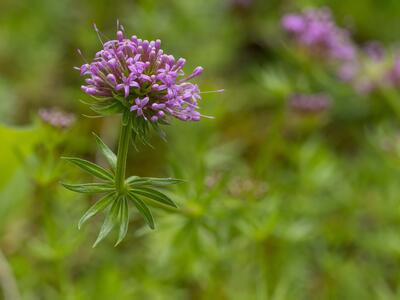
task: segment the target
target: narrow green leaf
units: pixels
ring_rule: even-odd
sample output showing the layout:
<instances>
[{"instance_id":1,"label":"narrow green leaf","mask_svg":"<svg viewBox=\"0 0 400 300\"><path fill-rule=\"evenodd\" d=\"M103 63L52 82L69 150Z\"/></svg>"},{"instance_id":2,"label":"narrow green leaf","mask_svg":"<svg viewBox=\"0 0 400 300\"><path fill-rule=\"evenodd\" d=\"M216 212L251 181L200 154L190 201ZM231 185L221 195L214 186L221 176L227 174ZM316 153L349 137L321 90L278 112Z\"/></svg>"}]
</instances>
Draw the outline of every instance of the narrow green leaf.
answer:
<instances>
[{"instance_id":1,"label":"narrow green leaf","mask_svg":"<svg viewBox=\"0 0 400 300\"><path fill-rule=\"evenodd\" d=\"M126 183L132 186L132 187L136 185L142 185L161 186L166 186L184 182L183 180L172 178L161 178L147 177L143 177L131 176L133 177L129 177L126 181Z\"/></svg>"},{"instance_id":2,"label":"narrow green leaf","mask_svg":"<svg viewBox=\"0 0 400 300\"><path fill-rule=\"evenodd\" d=\"M153 147L149 142L149 135L150 131L149 124L147 121L140 117L137 117L132 119L132 141L135 146L137 142L140 142L145 145L150 146L152 149Z\"/></svg>"},{"instance_id":3,"label":"narrow green leaf","mask_svg":"<svg viewBox=\"0 0 400 300\"><path fill-rule=\"evenodd\" d=\"M98 236L93 246L94 247L96 247L98 243L102 241L110 232L116 224L117 222L118 214L121 203L120 199L116 198L107 214L107 215L101 228Z\"/></svg>"},{"instance_id":4,"label":"narrow green leaf","mask_svg":"<svg viewBox=\"0 0 400 300\"><path fill-rule=\"evenodd\" d=\"M111 181L113 180L113 175L108 171L100 166L97 165L93 163L83 159L72 157L61 157L64 159L76 165L87 172L99 178Z\"/></svg>"},{"instance_id":5,"label":"narrow green leaf","mask_svg":"<svg viewBox=\"0 0 400 300\"><path fill-rule=\"evenodd\" d=\"M119 101L121 105L125 105L124 104L126 101L126 99L120 95L119 95L115 93L113 93L113 95L112 99L115 100L115 99Z\"/></svg>"},{"instance_id":6,"label":"narrow green leaf","mask_svg":"<svg viewBox=\"0 0 400 300\"><path fill-rule=\"evenodd\" d=\"M105 196L99 200L92 206L91 206L81 218L78 224L78 229L80 229L83 224L89 219L98 213L102 211L108 206L110 205L115 198L116 197L115 193L110 193Z\"/></svg>"},{"instance_id":7,"label":"narrow green leaf","mask_svg":"<svg viewBox=\"0 0 400 300\"><path fill-rule=\"evenodd\" d=\"M173 207L177 207L177 206L169 197L162 193L156 190L149 188L141 187L139 188L134 188L129 191L132 192L132 193L150 198L151 199Z\"/></svg>"},{"instance_id":8,"label":"narrow green leaf","mask_svg":"<svg viewBox=\"0 0 400 300\"><path fill-rule=\"evenodd\" d=\"M126 184L130 184L135 181L138 180L139 180L142 178L138 176L131 176L129 177L128 177L125 181Z\"/></svg>"},{"instance_id":9,"label":"narrow green leaf","mask_svg":"<svg viewBox=\"0 0 400 300\"><path fill-rule=\"evenodd\" d=\"M122 122L124 126L127 126L131 124L127 124L131 122L131 113L128 111L124 113L122 118Z\"/></svg>"},{"instance_id":10,"label":"narrow green leaf","mask_svg":"<svg viewBox=\"0 0 400 300\"><path fill-rule=\"evenodd\" d=\"M98 102L96 103L91 105L90 108L97 113L101 114L102 116L106 116L115 114L120 113L124 111L124 107L120 102L113 100L111 101Z\"/></svg>"},{"instance_id":11,"label":"narrow green leaf","mask_svg":"<svg viewBox=\"0 0 400 300\"><path fill-rule=\"evenodd\" d=\"M90 193L88 194L95 193L103 193L112 191L114 188L112 185L104 183L91 183L75 184L61 183L64 187L72 191L80 193Z\"/></svg>"},{"instance_id":12,"label":"narrow green leaf","mask_svg":"<svg viewBox=\"0 0 400 300\"><path fill-rule=\"evenodd\" d=\"M138 210L145 219L151 229L155 229L154 220L150 210L145 203L132 193L129 193L129 195L130 201L131 199Z\"/></svg>"},{"instance_id":13,"label":"narrow green leaf","mask_svg":"<svg viewBox=\"0 0 400 300\"><path fill-rule=\"evenodd\" d=\"M166 134L157 123L151 123L151 125L155 131L164 142L167 142L167 136Z\"/></svg>"},{"instance_id":14,"label":"narrow green leaf","mask_svg":"<svg viewBox=\"0 0 400 300\"><path fill-rule=\"evenodd\" d=\"M126 235L128 230L129 220L129 212L128 203L126 197L124 197L121 199L121 203L119 213L119 220L120 224L118 241L116 242L115 246L116 246L124 239Z\"/></svg>"},{"instance_id":15,"label":"narrow green leaf","mask_svg":"<svg viewBox=\"0 0 400 300\"><path fill-rule=\"evenodd\" d=\"M101 140L99 136L94 133L92 134L95 136L97 144L110 165L113 169L114 170L116 169L117 157L115 153Z\"/></svg>"},{"instance_id":16,"label":"narrow green leaf","mask_svg":"<svg viewBox=\"0 0 400 300\"><path fill-rule=\"evenodd\" d=\"M87 118L94 119L103 118L103 116L99 115L89 115L83 114L81 115Z\"/></svg>"}]
</instances>

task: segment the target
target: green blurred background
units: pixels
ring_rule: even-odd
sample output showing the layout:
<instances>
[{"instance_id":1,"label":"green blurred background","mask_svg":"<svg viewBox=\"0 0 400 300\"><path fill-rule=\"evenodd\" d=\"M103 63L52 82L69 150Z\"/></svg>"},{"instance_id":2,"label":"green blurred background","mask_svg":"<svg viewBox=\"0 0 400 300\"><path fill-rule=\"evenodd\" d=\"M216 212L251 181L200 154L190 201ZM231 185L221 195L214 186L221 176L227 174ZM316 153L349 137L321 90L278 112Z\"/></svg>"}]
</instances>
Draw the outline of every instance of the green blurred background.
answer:
<instances>
[{"instance_id":1,"label":"green blurred background","mask_svg":"<svg viewBox=\"0 0 400 300\"><path fill-rule=\"evenodd\" d=\"M378 40L394 52L400 39L400 2L396 0L313 1L243 0L87 0L0 0L0 285L7 299L380 299L400 299L400 113L400 95L396 88L362 96L335 78L330 70L311 57L299 56L280 27L281 18L285 13L329 5L338 23L351 30L355 41L361 45L370 40ZM103 219L100 215L78 232L77 221L95 199L77 195L60 187L60 180L78 181L83 173L59 160L62 155L79 156L102 163L91 132L96 132L115 148L119 118L92 119L82 116L91 113L78 99L87 99L80 89L83 80L73 68L84 63L76 51L78 47L90 59L101 46L92 27L94 21L106 36L114 38L118 18L127 32L146 39L162 39L164 51L188 59L187 70L200 64L206 69L198 82L203 90L227 89L224 94L205 94L201 103L203 114L216 117L192 124L175 121L167 128L168 142L152 137L154 149L143 146L130 151L128 173L132 175L171 176L188 180L168 192L179 204L182 212L155 211L157 227L154 231L148 230L142 218L134 213L127 238L115 249L113 235L96 248L91 248ZM325 93L331 98L331 109L321 114L299 114L290 109L287 99L293 93ZM38 119L37 111L44 107L57 107L76 114L76 124L67 130L52 128Z\"/></svg>"}]
</instances>

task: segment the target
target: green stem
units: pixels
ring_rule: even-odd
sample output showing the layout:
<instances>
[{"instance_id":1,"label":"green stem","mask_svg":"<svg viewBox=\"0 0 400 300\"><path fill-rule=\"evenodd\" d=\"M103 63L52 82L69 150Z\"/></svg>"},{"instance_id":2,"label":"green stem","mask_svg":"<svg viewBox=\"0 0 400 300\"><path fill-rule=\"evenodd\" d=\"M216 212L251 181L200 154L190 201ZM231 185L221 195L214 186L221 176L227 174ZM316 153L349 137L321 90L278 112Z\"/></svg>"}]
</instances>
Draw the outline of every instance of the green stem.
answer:
<instances>
[{"instance_id":1,"label":"green stem","mask_svg":"<svg viewBox=\"0 0 400 300\"><path fill-rule=\"evenodd\" d=\"M131 130L131 112L127 111L123 113L123 114L119 139L118 146L117 161L115 181L115 185L118 193L123 194L125 191L125 177L127 157L128 153L129 145Z\"/></svg>"}]
</instances>

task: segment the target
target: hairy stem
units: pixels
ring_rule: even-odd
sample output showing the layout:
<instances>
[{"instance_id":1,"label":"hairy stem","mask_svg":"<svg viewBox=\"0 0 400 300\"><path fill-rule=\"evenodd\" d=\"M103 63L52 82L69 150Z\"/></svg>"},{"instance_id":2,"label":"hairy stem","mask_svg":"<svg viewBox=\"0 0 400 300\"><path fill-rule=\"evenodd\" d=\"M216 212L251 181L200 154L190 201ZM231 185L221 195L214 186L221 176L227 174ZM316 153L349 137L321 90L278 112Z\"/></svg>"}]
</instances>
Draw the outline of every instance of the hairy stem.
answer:
<instances>
[{"instance_id":1,"label":"hairy stem","mask_svg":"<svg viewBox=\"0 0 400 300\"><path fill-rule=\"evenodd\" d=\"M116 189L120 194L124 193L125 185L124 180L125 182L125 176L127 159L131 130L131 113L127 110L123 115L121 124L121 128L118 145L117 162L115 181Z\"/></svg>"}]
</instances>

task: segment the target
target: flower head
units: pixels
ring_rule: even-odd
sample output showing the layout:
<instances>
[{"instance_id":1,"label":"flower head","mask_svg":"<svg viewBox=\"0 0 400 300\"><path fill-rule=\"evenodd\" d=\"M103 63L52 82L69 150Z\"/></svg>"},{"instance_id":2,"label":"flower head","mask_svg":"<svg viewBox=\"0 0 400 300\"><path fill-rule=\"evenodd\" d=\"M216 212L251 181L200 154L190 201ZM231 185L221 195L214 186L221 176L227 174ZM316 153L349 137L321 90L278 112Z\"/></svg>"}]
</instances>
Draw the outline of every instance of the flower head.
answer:
<instances>
[{"instance_id":1,"label":"flower head","mask_svg":"<svg viewBox=\"0 0 400 300\"><path fill-rule=\"evenodd\" d=\"M161 40L152 41L142 40L134 36L125 39L122 29L117 32L117 39L104 42L102 51L97 52L93 61L85 64L79 68L81 75L86 77L86 84L81 87L83 91L99 100L96 104L98 106L103 104L107 107L121 105L144 120L154 122L163 121L169 115L185 121L198 121L201 115L198 111L198 102L201 98L198 86L188 81L198 76L203 72L203 67L198 67L189 75L185 75L183 70L186 60L182 58L176 59L171 55L165 54L161 48Z\"/></svg>"}]
</instances>

